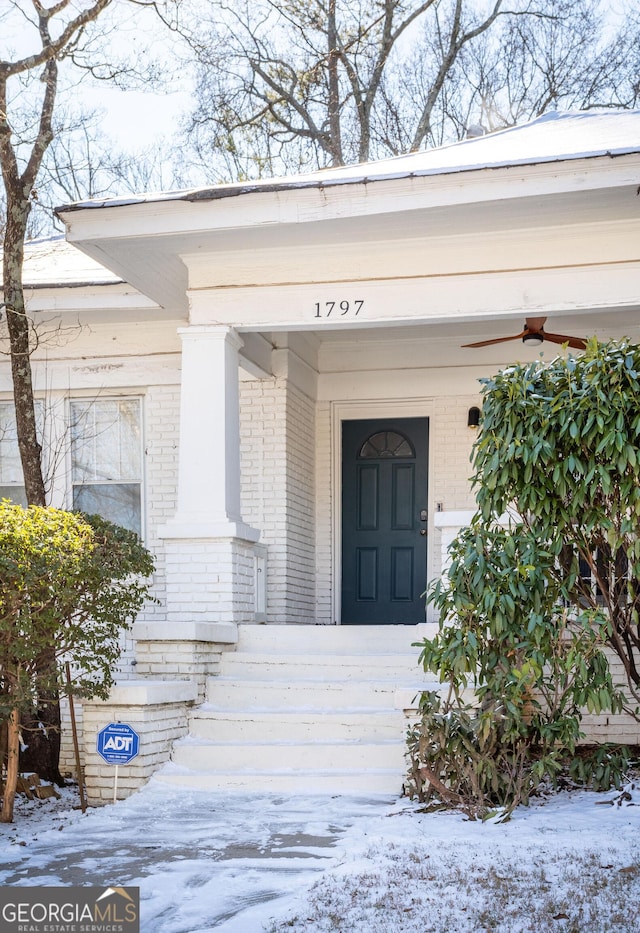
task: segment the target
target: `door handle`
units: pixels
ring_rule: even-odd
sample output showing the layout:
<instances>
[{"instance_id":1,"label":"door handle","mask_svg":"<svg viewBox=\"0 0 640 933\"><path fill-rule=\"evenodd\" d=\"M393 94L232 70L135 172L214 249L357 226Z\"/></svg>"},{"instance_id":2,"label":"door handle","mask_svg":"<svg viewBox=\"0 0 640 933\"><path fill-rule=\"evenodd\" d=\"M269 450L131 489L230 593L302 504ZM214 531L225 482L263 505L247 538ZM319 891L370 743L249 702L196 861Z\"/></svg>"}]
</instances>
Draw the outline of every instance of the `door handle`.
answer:
<instances>
[{"instance_id":1,"label":"door handle","mask_svg":"<svg viewBox=\"0 0 640 933\"><path fill-rule=\"evenodd\" d=\"M423 536L427 536L427 529L420 529L420 535Z\"/></svg>"}]
</instances>

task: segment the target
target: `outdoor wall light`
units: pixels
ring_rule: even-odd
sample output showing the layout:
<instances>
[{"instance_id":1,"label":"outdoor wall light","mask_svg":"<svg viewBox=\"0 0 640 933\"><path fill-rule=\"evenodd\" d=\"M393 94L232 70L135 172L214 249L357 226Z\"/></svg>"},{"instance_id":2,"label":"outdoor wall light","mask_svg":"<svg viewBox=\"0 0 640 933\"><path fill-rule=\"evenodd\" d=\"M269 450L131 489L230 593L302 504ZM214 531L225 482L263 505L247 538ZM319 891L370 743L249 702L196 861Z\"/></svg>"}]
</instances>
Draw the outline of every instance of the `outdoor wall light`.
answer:
<instances>
[{"instance_id":1,"label":"outdoor wall light","mask_svg":"<svg viewBox=\"0 0 640 933\"><path fill-rule=\"evenodd\" d=\"M479 425L480 419L480 407L474 406L468 409L468 419L467 424L470 429L477 429Z\"/></svg>"}]
</instances>

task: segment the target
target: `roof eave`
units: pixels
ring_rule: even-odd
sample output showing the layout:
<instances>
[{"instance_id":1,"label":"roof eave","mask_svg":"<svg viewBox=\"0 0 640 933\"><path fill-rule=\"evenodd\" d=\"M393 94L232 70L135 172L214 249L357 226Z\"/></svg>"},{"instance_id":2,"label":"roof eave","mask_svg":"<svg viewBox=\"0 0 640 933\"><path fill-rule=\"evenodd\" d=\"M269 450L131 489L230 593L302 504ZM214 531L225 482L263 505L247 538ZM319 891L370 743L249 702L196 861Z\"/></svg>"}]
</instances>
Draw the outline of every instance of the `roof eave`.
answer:
<instances>
[{"instance_id":1,"label":"roof eave","mask_svg":"<svg viewBox=\"0 0 640 933\"><path fill-rule=\"evenodd\" d=\"M378 175L367 173L357 176L332 179L328 173L326 178L273 179L240 184L229 184L150 195L75 202L55 208L57 216L84 210L124 207L145 204L158 204L168 202L178 202L195 203L220 200L254 194L313 189L318 190L347 186L368 185L396 180L440 176L444 177L488 171L505 170L599 159L614 159L630 155L640 155L639 147L629 147L622 149L558 156L497 162L486 165L465 165L445 169L439 168L410 171L389 172Z\"/></svg>"}]
</instances>

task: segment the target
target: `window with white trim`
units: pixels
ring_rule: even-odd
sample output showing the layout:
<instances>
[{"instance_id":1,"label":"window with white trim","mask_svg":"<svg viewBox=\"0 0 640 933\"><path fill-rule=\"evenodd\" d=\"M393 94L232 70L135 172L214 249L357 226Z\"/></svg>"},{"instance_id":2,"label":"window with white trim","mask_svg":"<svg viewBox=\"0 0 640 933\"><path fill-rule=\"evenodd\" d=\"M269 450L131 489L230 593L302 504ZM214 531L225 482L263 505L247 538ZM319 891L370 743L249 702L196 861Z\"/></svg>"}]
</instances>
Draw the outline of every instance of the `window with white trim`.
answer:
<instances>
[{"instance_id":1,"label":"window with white trim","mask_svg":"<svg viewBox=\"0 0 640 933\"><path fill-rule=\"evenodd\" d=\"M0 498L9 499L19 505L26 506L27 502L21 460L18 445L14 401L0 401ZM42 433L43 407L41 402L35 401L36 423L40 441Z\"/></svg>"},{"instance_id":2,"label":"window with white trim","mask_svg":"<svg viewBox=\"0 0 640 933\"><path fill-rule=\"evenodd\" d=\"M71 460L73 508L89 514L98 514L110 521L142 534L142 433L141 400L137 398L110 398L94 400L74 400L70 402L71 438Z\"/></svg>"}]
</instances>

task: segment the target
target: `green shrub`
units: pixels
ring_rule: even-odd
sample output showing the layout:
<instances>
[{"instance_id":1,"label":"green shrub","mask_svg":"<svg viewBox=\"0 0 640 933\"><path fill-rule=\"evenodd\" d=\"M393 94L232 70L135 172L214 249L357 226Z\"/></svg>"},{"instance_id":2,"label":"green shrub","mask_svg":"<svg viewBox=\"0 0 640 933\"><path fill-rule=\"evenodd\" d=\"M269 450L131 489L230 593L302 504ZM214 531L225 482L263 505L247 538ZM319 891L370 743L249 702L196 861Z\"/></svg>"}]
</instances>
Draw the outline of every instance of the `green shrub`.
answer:
<instances>
[{"instance_id":1,"label":"green shrub","mask_svg":"<svg viewBox=\"0 0 640 933\"><path fill-rule=\"evenodd\" d=\"M469 527L462 530L450 548L451 562L446 576L435 584L428 596L439 611L442 622L436 638L422 642L420 660L425 670L435 672L446 686L443 698L432 692L422 695L419 720L408 732L409 771L408 790L424 801L435 793L444 801L462 807L469 815L481 817L500 807L506 817L518 804L526 802L541 780L555 780L567 757L573 756L580 734L581 709L619 711L623 705L623 695L614 688L603 647L608 625L606 618L591 609L570 612L562 603L561 588L548 571L555 558L551 552L541 549L535 535L522 522L509 528L486 524L478 516Z\"/></svg>"},{"instance_id":2,"label":"green shrub","mask_svg":"<svg viewBox=\"0 0 640 933\"><path fill-rule=\"evenodd\" d=\"M474 448L474 477L478 511L470 527L462 530L450 548L451 562L447 575L430 590L429 599L440 613L439 635L421 645L424 670L435 671L450 690L444 701L427 694L421 703L420 722L409 732L409 790L424 799L435 791L480 816L499 805L507 813L527 798L543 777L553 779L568 762L570 773L598 788L619 781L624 769L624 754L603 746L589 757L576 754L582 711L626 711L640 720L640 455L640 348L626 341L602 343L592 339L580 357L570 355L508 367L484 382L481 429ZM633 709L612 683L604 645L617 653L625 668Z\"/></svg>"},{"instance_id":3,"label":"green shrub","mask_svg":"<svg viewBox=\"0 0 640 933\"><path fill-rule=\"evenodd\" d=\"M21 717L33 717L33 710L58 710L59 693L72 693L85 697L106 697L114 681L115 666L122 651L121 633L131 625L149 594L149 577L153 569L153 558L134 533L98 518L33 505L26 509L5 500L0 501L0 721L8 722L8 773L0 821L9 822L12 818L18 762L18 740ZM74 674L70 684L62 674L67 660Z\"/></svg>"}]
</instances>

